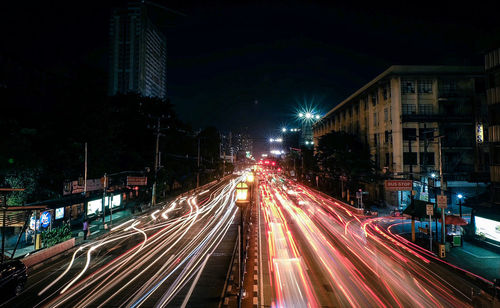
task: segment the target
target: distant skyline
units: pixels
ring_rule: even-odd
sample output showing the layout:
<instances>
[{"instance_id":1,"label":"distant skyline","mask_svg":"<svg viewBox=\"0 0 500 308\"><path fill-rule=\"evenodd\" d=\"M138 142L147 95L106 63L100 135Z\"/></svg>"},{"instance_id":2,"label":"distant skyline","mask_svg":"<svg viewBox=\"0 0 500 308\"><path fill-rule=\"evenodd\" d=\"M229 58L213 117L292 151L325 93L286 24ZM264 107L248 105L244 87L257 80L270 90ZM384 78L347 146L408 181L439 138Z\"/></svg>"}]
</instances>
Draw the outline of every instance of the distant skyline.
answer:
<instances>
[{"instance_id":1,"label":"distant skyline","mask_svg":"<svg viewBox=\"0 0 500 308\"><path fill-rule=\"evenodd\" d=\"M497 10L484 8L485 3L479 2L477 6L455 2L442 4L435 2L399 3L398 7L381 3L363 4L331 4L327 2L286 1L272 2L218 2L211 3L176 1L156 1L187 16L157 12L167 39L167 95L176 107L181 119L196 127L214 125L223 130L248 126L254 138L264 138L288 123L292 123L298 106L305 103L317 105L322 113L326 112L391 65L408 64L483 65L482 51L500 32ZM105 74L107 69L109 38L109 19L112 7L123 5L127 1L88 1L77 6L61 1L13 3L3 4L1 23L6 44L1 49L21 59L50 71L69 72L78 67L94 68ZM107 75L95 77L102 78L105 88L107 79Z\"/></svg>"}]
</instances>

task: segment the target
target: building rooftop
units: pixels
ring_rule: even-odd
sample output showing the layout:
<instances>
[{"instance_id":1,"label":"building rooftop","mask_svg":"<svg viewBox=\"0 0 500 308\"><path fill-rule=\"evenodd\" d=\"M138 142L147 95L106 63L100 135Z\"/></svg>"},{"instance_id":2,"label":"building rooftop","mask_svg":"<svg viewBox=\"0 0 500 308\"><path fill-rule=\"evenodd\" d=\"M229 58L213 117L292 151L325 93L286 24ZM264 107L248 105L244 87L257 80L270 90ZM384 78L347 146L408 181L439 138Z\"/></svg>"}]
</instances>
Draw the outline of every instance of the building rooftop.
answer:
<instances>
[{"instance_id":1,"label":"building rooftop","mask_svg":"<svg viewBox=\"0 0 500 308\"><path fill-rule=\"evenodd\" d=\"M361 94L384 78L393 75L475 75L480 76L484 74L484 67L480 66L453 66L437 65L433 66L431 65L427 66L417 65L393 65L365 85L333 108L321 118L327 118L327 117L345 104Z\"/></svg>"}]
</instances>

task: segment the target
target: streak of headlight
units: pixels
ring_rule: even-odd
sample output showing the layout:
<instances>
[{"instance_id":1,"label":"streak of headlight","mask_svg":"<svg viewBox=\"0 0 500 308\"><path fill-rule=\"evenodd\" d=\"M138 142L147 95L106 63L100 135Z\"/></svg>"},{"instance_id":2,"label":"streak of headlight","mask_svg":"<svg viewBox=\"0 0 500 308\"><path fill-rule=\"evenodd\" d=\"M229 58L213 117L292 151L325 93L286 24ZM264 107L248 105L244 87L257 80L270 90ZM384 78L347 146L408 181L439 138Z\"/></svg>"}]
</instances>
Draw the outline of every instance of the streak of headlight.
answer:
<instances>
[{"instance_id":1,"label":"streak of headlight","mask_svg":"<svg viewBox=\"0 0 500 308\"><path fill-rule=\"evenodd\" d=\"M84 267L80 272L69 284L64 287L60 293L61 294L62 294L71 286L84 274L88 267L90 263L90 255L92 251L96 249L96 248L101 245L97 245L92 247L87 251L87 259L86 263Z\"/></svg>"},{"instance_id":2,"label":"streak of headlight","mask_svg":"<svg viewBox=\"0 0 500 308\"><path fill-rule=\"evenodd\" d=\"M135 222L131 225L133 226L130 226L123 230L126 231L127 231L135 227L137 225L141 223L138 221Z\"/></svg>"},{"instance_id":3,"label":"streak of headlight","mask_svg":"<svg viewBox=\"0 0 500 308\"><path fill-rule=\"evenodd\" d=\"M211 190L206 190L200 193L198 194L201 195L202 195L210 191Z\"/></svg>"},{"instance_id":4,"label":"streak of headlight","mask_svg":"<svg viewBox=\"0 0 500 308\"><path fill-rule=\"evenodd\" d=\"M154 307L163 307L167 305L175 294L177 294L178 290L184 286L194 275L196 266L198 266L203 259L203 254L200 260L200 257L194 265L187 274L183 276L180 283L176 286L172 292L168 292L159 300L160 304L158 304ZM235 211L222 231L219 232L219 235L212 239L209 243L210 245L207 250L210 251L210 255L220 243L224 237L231 224L234 219L236 213ZM193 254L200 249L198 249L194 251L189 255L193 255ZM205 238L205 242L208 242L209 237ZM182 265L180 263L174 271ZM159 284L163 283L166 279L163 279ZM179 277L175 280L177 281L181 277ZM171 286L169 290L173 287Z\"/></svg>"},{"instance_id":5,"label":"streak of headlight","mask_svg":"<svg viewBox=\"0 0 500 308\"><path fill-rule=\"evenodd\" d=\"M63 290L59 293L62 294L72 285L84 274L88 267L90 262L90 258L91 252L98 248L99 247L109 242L115 241L116 240L120 238L117 238L110 241L104 241L90 248L87 253L87 260L85 265L81 272L65 287L64 286ZM139 230L135 228L136 223L140 223L138 221L131 226L126 229L133 228L141 232L144 232L141 230Z\"/></svg>"},{"instance_id":6,"label":"streak of headlight","mask_svg":"<svg viewBox=\"0 0 500 308\"><path fill-rule=\"evenodd\" d=\"M185 235L193 225L196 220L198 216L198 211L193 211L192 205L188 203L190 206L190 213L195 213L192 218L192 220L190 224L184 231L171 246L162 253L157 259L161 258L173 248ZM134 277L132 278L116 292L114 293L116 294L125 288L131 283L134 281L141 275L151 267L155 263L151 263L146 267L139 273Z\"/></svg>"},{"instance_id":7,"label":"streak of headlight","mask_svg":"<svg viewBox=\"0 0 500 308\"><path fill-rule=\"evenodd\" d=\"M133 229L143 234L144 238L144 240L136 251L125 260L117 264L113 273L107 275L108 277L112 277L115 273L136 255L143 249L148 239L147 234L142 230L133 227ZM83 304L83 306L87 306L93 301L95 297L96 297L100 296L97 294L93 294L94 298L93 298L91 297L86 298L86 300ZM99 289L102 285L106 283L106 279L103 279L95 288L95 289ZM108 289L113 286L117 284L118 282L116 281L111 284L106 286Z\"/></svg>"},{"instance_id":8,"label":"streak of headlight","mask_svg":"<svg viewBox=\"0 0 500 308\"><path fill-rule=\"evenodd\" d=\"M160 212L160 210L157 210L152 213L151 214L151 218L154 220L158 219L157 218L156 214Z\"/></svg>"},{"instance_id":9,"label":"streak of headlight","mask_svg":"<svg viewBox=\"0 0 500 308\"><path fill-rule=\"evenodd\" d=\"M136 219L132 219L130 220L129 220L117 226L112 228L111 231L114 231L129 223L134 221Z\"/></svg>"},{"instance_id":10,"label":"streak of headlight","mask_svg":"<svg viewBox=\"0 0 500 308\"><path fill-rule=\"evenodd\" d=\"M65 271L54 280L47 286L38 293L38 296L42 295L45 292L61 279L70 269L71 268L75 258L76 254L84 249L86 247L91 245L87 245L79 248L78 249L78 250L74 252L71 260Z\"/></svg>"},{"instance_id":11,"label":"streak of headlight","mask_svg":"<svg viewBox=\"0 0 500 308\"><path fill-rule=\"evenodd\" d=\"M214 232L219 229L223 221L221 220L197 247L199 247L194 250L167 275L158 282L144 295L141 298L137 299L131 307L137 307L144 303L146 299L174 273L178 269L188 260L191 260L185 268L185 270L189 270L185 274L178 277L174 282L175 286L172 291L172 285L169 289L173 293L167 292L168 296L162 298L163 303L168 302L171 298L172 294L175 294L178 290L180 285L186 284L186 275L190 276L194 268L190 268L193 260L191 257L204 246L208 243L210 243L210 247L214 247L214 242L219 243L222 239L222 234L225 234L230 225L228 223L223 232L219 232L219 236L215 236L220 238L220 240L212 240ZM199 209L194 202L190 201L196 206L196 212L199 212ZM201 262L201 259L198 259L195 266ZM230 194L226 194L226 201ZM235 214L233 214L231 221L234 219ZM228 212L223 215L227 217ZM219 212L222 210L222 206L218 211ZM232 202L231 207L235 205ZM217 197L222 199L222 196ZM205 215L209 213L207 212Z\"/></svg>"}]
</instances>

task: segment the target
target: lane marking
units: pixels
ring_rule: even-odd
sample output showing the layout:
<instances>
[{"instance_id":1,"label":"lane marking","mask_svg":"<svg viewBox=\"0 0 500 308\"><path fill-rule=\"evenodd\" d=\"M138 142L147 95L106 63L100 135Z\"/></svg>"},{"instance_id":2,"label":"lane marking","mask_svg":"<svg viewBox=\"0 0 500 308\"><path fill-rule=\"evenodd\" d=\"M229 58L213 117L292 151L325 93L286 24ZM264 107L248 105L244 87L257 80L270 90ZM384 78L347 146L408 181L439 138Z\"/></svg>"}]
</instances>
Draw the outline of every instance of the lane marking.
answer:
<instances>
[{"instance_id":1,"label":"lane marking","mask_svg":"<svg viewBox=\"0 0 500 308\"><path fill-rule=\"evenodd\" d=\"M262 262L262 253L261 232L261 209L260 198L260 194L257 194L256 203L257 201L256 205L258 212L258 234L259 260L258 264L259 268L259 287L260 301L261 305L264 305L263 283ZM259 185L258 180L256 184L259 188L258 183Z\"/></svg>"}]
</instances>

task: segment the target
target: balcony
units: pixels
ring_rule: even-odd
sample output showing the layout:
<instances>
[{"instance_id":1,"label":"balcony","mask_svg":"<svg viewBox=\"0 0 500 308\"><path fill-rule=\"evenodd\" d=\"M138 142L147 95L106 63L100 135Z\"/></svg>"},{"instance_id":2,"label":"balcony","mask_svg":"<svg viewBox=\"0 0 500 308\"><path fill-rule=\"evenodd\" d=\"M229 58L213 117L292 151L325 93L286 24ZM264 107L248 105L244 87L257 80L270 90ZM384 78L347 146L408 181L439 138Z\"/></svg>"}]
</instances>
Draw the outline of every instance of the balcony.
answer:
<instances>
[{"instance_id":1,"label":"balcony","mask_svg":"<svg viewBox=\"0 0 500 308\"><path fill-rule=\"evenodd\" d=\"M405 122L417 122L421 123L426 122L441 122L470 123L473 119L471 114L457 115L453 115L437 113L431 114L405 114L401 115L402 121Z\"/></svg>"}]
</instances>

